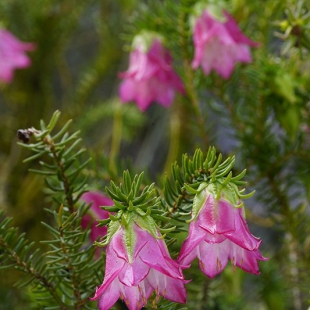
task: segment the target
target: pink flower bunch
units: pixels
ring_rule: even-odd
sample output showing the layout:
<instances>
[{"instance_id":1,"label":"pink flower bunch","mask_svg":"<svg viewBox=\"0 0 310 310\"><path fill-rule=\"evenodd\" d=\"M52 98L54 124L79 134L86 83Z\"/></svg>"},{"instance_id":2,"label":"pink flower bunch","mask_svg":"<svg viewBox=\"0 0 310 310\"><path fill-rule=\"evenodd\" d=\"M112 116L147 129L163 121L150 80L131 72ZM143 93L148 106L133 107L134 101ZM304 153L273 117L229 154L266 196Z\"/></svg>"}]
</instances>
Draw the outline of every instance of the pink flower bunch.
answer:
<instances>
[{"instance_id":1,"label":"pink flower bunch","mask_svg":"<svg viewBox=\"0 0 310 310\"><path fill-rule=\"evenodd\" d=\"M124 173L124 186L118 187L111 181L111 189L107 189L108 194L113 198L114 206L110 210L118 210L109 220L108 231L104 240L95 243L99 246L106 246L106 263L103 283L97 288L94 297L90 300L98 300L98 306L100 310L108 310L120 299L124 301L129 310L139 310L145 306L151 294L155 292L155 303L161 296L175 303L186 303L186 297L185 284L189 282L184 279L182 269L189 268L192 261L198 256L200 268L205 275L213 277L222 272L230 259L235 269L236 265L245 271L255 274L259 273L258 260L266 260L259 251L261 240L253 236L250 232L244 216L243 206L238 199L249 198L253 193L242 194L243 190L239 191L235 182L243 178L244 172L233 178L231 172L225 179L222 169L227 175L227 169L231 169L234 159L229 159L220 165L218 160L213 169L215 179L201 182L198 187L191 188L186 182L184 186L186 191L195 195L192 208L192 216L187 239L183 242L178 259L174 261L171 257L158 227L153 217L158 218L160 210L158 208L161 202L160 197L155 196L153 185L145 187L140 196L138 195L143 175L136 176L132 182L128 171ZM215 150L211 149L208 157L211 163L216 161ZM174 227L162 230L168 232ZM218 170L221 174L217 175Z\"/></svg>"},{"instance_id":2,"label":"pink flower bunch","mask_svg":"<svg viewBox=\"0 0 310 310\"><path fill-rule=\"evenodd\" d=\"M196 69L201 65L203 71L206 75L210 74L211 70L214 70L225 79L228 79L231 75L236 62L250 63L252 60L249 46L255 47L259 45L246 37L241 31L237 24L228 12L221 10L220 16L215 16L219 14L213 14L213 11L207 8L202 11L199 17L195 19L193 27L193 38L195 50L194 59L191 66Z\"/></svg>"},{"instance_id":3,"label":"pink flower bunch","mask_svg":"<svg viewBox=\"0 0 310 310\"><path fill-rule=\"evenodd\" d=\"M81 200L88 204L92 203L90 208L88 214L84 215L81 222L82 228L85 229L91 224L90 229L90 238L92 242L96 241L100 237L106 236L107 231L107 226L96 227L98 223L95 219L99 219L101 220L109 218L109 212L101 209L100 206L113 206L113 201L108 197L107 197L100 192L94 191L89 192L85 193L81 196Z\"/></svg>"},{"instance_id":4,"label":"pink flower bunch","mask_svg":"<svg viewBox=\"0 0 310 310\"><path fill-rule=\"evenodd\" d=\"M119 93L122 102L136 101L137 104L141 111L145 111L154 100L165 107L170 106L173 101L175 94L175 90L184 95L184 88L181 80L174 71L171 65L172 60L169 52L163 45L161 36L145 31L134 38L133 45L133 50L130 55L130 60L129 69L125 72L120 74L120 77L125 80L120 85ZM194 58L192 62L192 67L196 69L201 66L205 75L208 75L213 69L221 76L226 79L230 77L232 73L236 62L248 63L252 61L250 47L256 47L259 45L244 35L231 15L219 6L213 4L208 6L201 3L197 3L196 8L196 15L192 18L193 22L193 37L195 52Z\"/></svg>"},{"instance_id":5,"label":"pink flower bunch","mask_svg":"<svg viewBox=\"0 0 310 310\"><path fill-rule=\"evenodd\" d=\"M33 43L28 43L22 42L16 38L13 34L8 31L4 29L0 29L0 81L5 83L9 83L12 81L13 77L14 70L18 68L25 68L30 66L31 62L29 58L25 52L34 50L35 46Z\"/></svg>"},{"instance_id":6,"label":"pink flower bunch","mask_svg":"<svg viewBox=\"0 0 310 310\"><path fill-rule=\"evenodd\" d=\"M141 111L145 111L154 100L165 107L167 107L171 105L174 99L176 90L177 92L184 93L183 83L176 73L175 73L171 64L172 59L168 50L163 46L161 37L148 33L144 33L137 36L133 43L133 50L130 55L130 60L129 69L125 72L120 74L120 77L125 80L121 83L119 91L120 97L122 102L136 101L137 104Z\"/></svg>"},{"instance_id":7,"label":"pink flower bunch","mask_svg":"<svg viewBox=\"0 0 310 310\"><path fill-rule=\"evenodd\" d=\"M125 229L121 224L106 248L106 264L104 281L101 286L96 289L96 293L92 300L98 299L98 306L100 310L105 310L110 309L119 298L122 299L130 310L138 310L145 306L152 292L155 291L157 296L161 295L165 298L178 303L186 303L186 291L184 285L187 281L184 280L181 268L170 256L162 237L159 233L157 239L148 231L140 227L135 222L131 228Z\"/></svg>"},{"instance_id":8,"label":"pink flower bunch","mask_svg":"<svg viewBox=\"0 0 310 310\"><path fill-rule=\"evenodd\" d=\"M198 257L199 261L199 265L202 272L211 278L222 272L229 260L231 260L233 266L237 266L247 272L255 274L259 274L258 260L266 260L258 250L261 240L253 236L250 232L243 214L244 211L242 207L236 207L224 197L217 199L214 194L206 188L194 198L203 202L190 224L189 231L189 235L182 245L178 261L184 268L188 268L193 260Z\"/></svg>"}]
</instances>

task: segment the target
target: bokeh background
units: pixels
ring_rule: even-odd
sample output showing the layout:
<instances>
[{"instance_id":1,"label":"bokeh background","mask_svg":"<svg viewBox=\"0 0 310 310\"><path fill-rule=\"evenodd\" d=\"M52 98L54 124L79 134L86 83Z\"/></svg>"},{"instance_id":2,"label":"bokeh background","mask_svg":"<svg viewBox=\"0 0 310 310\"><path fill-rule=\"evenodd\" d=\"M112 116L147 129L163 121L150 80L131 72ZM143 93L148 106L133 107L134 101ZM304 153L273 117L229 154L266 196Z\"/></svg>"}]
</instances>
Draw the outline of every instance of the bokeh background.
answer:
<instances>
[{"instance_id":1,"label":"bokeh background","mask_svg":"<svg viewBox=\"0 0 310 310\"><path fill-rule=\"evenodd\" d=\"M0 26L9 30L21 40L36 43L36 50L29 53L32 63L29 68L16 71L12 84L0 84L0 208L14 218L14 224L32 240L38 243L48 234L40 223L48 217L44 209L49 203L44 194L44 183L41 177L27 171L37 163L21 163L30 153L17 145L16 133L18 129L38 126L40 119L48 120L57 108L62 112L59 128L69 119L73 119L71 130L80 130L83 144L94 161L85 173L93 177L93 187L103 190L110 179L121 175L121 170L128 167L137 173L145 169L149 179L161 183L164 173L170 174L169 165L176 160L180 161L182 152L192 154L197 146L205 150L212 144L225 156L236 154L236 173L248 168L249 190L257 189L256 195L247 202L247 217L252 233L264 239L260 250L270 260L260 263L261 275L255 276L228 267L220 276L209 282L202 274L186 273L188 278L194 278L197 283L190 286L189 309L307 309L309 301L310 233L309 225L310 171L310 81L309 2L297 0L276 1L272 0L237 0L227 1L233 15L246 35L262 45L253 51L253 65L238 66L230 80L224 81L214 74L207 78L199 71L192 76L208 140L207 146L201 138L195 115L191 110L191 97L180 98L168 109L154 104L143 114L134 103L123 105L118 98L119 73L127 69L131 41L134 34L145 28L161 31L171 39L167 43L175 60L175 68L182 78L186 75L183 55L178 45L176 23L178 14L188 15L190 8L196 1L88 0L36 0L32 1L14 0L0 0ZM30 289L18 290L13 285L21 275L13 270L5 271L0 270L0 309L40 309L31 303L32 297ZM188 28L188 56L193 54Z\"/></svg>"}]
</instances>

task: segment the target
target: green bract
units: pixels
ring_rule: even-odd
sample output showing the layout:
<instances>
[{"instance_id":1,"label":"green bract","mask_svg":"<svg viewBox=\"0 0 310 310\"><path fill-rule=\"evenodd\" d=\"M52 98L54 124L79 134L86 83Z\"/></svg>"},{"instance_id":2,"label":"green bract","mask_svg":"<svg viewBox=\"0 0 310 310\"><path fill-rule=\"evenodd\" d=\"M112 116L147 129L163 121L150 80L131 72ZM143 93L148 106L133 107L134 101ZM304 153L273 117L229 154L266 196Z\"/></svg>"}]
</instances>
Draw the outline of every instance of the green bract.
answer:
<instances>
[{"instance_id":1,"label":"green bract","mask_svg":"<svg viewBox=\"0 0 310 310\"><path fill-rule=\"evenodd\" d=\"M184 211L191 211L193 219L197 215L205 199L208 192L218 199L225 197L233 206L240 207L242 204L241 200L251 197L256 191L243 195L244 189L239 190L239 186L246 184L242 179L246 173L245 169L238 175L233 177L232 169L235 162L235 156L229 157L222 162L222 154L217 155L215 147L210 147L205 157L200 149L196 150L191 160L186 153L182 158L182 167L179 167L177 163L172 164L172 182L166 177L164 190L165 198L169 206L173 208L172 211L178 214L177 210L181 204L188 202L187 207ZM193 210L190 210L193 203Z\"/></svg>"},{"instance_id":2,"label":"green bract","mask_svg":"<svg viewBox=\"0 0 310 310\"><path fill-rule=\"evenodd\" d=\"M139 34L134 37L132 45L133 47L133 49L139 48L140 47L144 53L147 53L149 50L151 46L156 39L162 42L164 41L164 37L157 33L156 32L143 30Z\"/></svg>"},{"instance_id":3,"label":"green bract","mask_svg":"<svg viewBox=\"0 0 310 310\"><path fill-rule=\"evenodd\" d=\"M132 235L133 231L132 227L135 222L142 228L148 231L156 238L162 238L158 233L159 228L153 218L166 221L171 219L165 216L165 212L159 208L162 200L156 194L154 183L141 189L142 186L143 174L137 175L132 179L128 171L124 171L123 176L123 184L122 182L118 188L112 180L110 183L110 188L106 188L107 192L113 200L115 206L111 207L101 207L104 209L111 212L115 212L115 214L110 214L110 219L99 221L101 226L108 224L108 232L103 241L101 242L96 242L96 245L101 246L105 246L110 243L112 237L117 232L121 225L124 227L126 244L128 253L132 253L134 241ZM163 230L165 232L173 230L175 228L171 227Z\"/></svg>"}]
</instances>

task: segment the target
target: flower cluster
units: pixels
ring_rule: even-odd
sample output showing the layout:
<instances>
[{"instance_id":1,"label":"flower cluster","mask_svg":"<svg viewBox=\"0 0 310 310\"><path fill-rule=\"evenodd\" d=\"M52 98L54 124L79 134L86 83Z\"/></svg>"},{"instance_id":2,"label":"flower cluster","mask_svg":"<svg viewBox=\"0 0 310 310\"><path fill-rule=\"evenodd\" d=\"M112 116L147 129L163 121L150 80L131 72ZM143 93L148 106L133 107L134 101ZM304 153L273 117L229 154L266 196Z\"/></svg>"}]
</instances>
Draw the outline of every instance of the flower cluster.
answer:
<instances>
[{"instance_id":1,"label":"flower cluster","mask_svg":"<svg viewBox=\"0 0 310 310\"><path fill-rule=\"evenodd\" d=\"M169 52L164 46L164 39L158 34L151 32L144 31L134 38L132 51L130 55L129 69L125 72L120 74L120 77L125 80L121 83L119 91L121 102L135 101L140 109L144 111L155 101L165 107L170 106L174 99L176 90L181 94L185 92L181 79L174 71L171 64L172 60ZM237 24L229 13L219 6L198 3L195 7L195 14L191 17L193 34L194 52L194 57L192 64L193 69L197 69L200 65L205 75L208 75L213 69L223 78L228 79L232 73L236 62L248 63L252 61L249 47L255 47L259 45L244 36Z\"/></svg>"},{"instance_id":2,"label":"flower cluster","mask_svg":"<svg viewBox=\"0 0 310 310\"><path fill-rule=\"evenodd\" d=\"M244 216L243 204L239 198L249 198L253 193L242 195L234 182L238 182L246 172L232 178L231 170L234 160L229 158L218 167L219 161L211 168L212 163L216 161L216 157L211 149L207 156L205 170L212 171L212 177L205 174L204 181L199 182L198 190L184 183L185 190L194 195L192 207L192 216L188 236L181 247L178 259L175 261L171 258L159 228L156 223L155 219L167 219L159 208L161 199L155 195L154 185L146 186L139 197L138 193L140 189L142 175L136 176L132 183L128 171L124 173L124 186L118 187L111 181L111 189L107 188L107 192L113 199L114 207L104 207L109 211L114 211L113 215L104 223L108 223L108 231L104 240L95 243L100 246L106 246L106 261L104 282L96 289L95 296L90 300L98 300L98 306L100 310L109 310L119 298L124 301L129 310L139 310L146 305L152 293L155 292L155 302L159 301L160 296L177 303L186 303L185 283L189 282L183 278L182 269L189 268L193 260L198 256L200 268L204 274L211 278L221 273L230 259L234 268L238 266L245 271L256 275L259 274L258 260L266 260L259 251L261 240L253 236L250 232ZM173 227L163 231L172 231ZM200 154L198 149L196 156ZM227 178L222 176L228 174Z\"/></svg>"},{"instance_id":3,"label":"flower cluster","mask_svg":"<svg viewBox=\"0 0 310 310\"><path fill-rule=\"evenodd\" d=\"M25 53L27 51L32 51L35 47L33 43L26 43L22 42L16 38L13 34L8 31L4 29L0 29L0 81L5 83L9 83L12 81L13 77L14 70L17 68L25 68L30 66L31 62L29 58Z\"/></svg>"}]
</instances>

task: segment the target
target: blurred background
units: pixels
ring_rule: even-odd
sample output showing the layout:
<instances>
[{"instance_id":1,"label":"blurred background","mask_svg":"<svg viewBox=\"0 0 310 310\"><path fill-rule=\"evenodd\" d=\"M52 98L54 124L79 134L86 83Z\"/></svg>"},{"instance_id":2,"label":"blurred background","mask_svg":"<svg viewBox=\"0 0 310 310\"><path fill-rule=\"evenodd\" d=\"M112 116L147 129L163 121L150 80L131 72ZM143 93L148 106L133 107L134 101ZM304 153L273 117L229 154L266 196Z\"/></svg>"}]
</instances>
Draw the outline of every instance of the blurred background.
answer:
<instances>
[{"instance_id":1,"label":"blurred background","mask_svg":"<svg viewBox=\"0 0 310 310\"><path fill-rule=\"evenodd\" d=\"M196 147L206 150L213 144L224 156L237 155L236 174L247 168L248 190L256 189L257 193L246 204L247 219L252 233L262 238L261 253L270 260L260 263L261 274L257 276L227 267L221 275L210 281L201 273L192 275L190 270L185 273L187 278L195 278L195 284L189 286L189 309L307 309L309 302L310 233L309 224L310 172L310 80L309 3L297 0L276 1L272 0L254 1L237 0L227 1L233 15L246 35L261 45L253 51L253 64L246 66L238 65L228 82L213 74L207 78L199 71L190 77L184 65L193 55L189 25L185 28L188 60L180 49L177 25L181 15L186 19L195 1L89 0L42 0L38 1L0 0L0 27L7 29L22 41L35 43L37 49L28 53L32 63L30 67L15 71L13 83L0 85L0 208L14 218L14 225L27 234L28 238L36 242L45 238L46 231L40 222L48 216L44 210L49 204L44 195L44 183L41 177L27 171L37 164L21 163L30 153L18 146L16 132L22 128L37 127L41 118L48 121L55 110L59 109L62 113L59 127L69 119L73 119L71 131L80 130L83 144L94 161L85 173L92 176L93 186L102 191L109 180L122 175L122 169L129 167L136 173L145 169L149 179L161 184L165 173L170 174L170 164L176 160L180 161L182 153L193 154ZM203 138L197 125L197 114L190 109L193 96L177 97L174 104L167 109L155 103L143 114L134 103L122 105L118 98L119 73L127 69L131 41L134 34L145 28L158 31L171 38L167 43L174 59L175 69L188 85L193 84L207 135ZM21 275L13 269L8 272L0 270L0 309L39 309L32 305L31 289L17 290L13 285Z\"/></svg>"}]
</instances>

